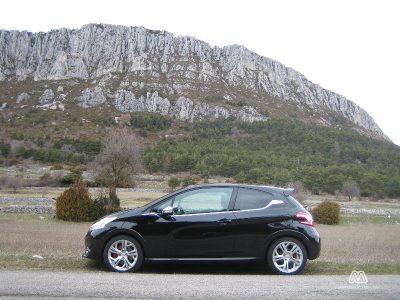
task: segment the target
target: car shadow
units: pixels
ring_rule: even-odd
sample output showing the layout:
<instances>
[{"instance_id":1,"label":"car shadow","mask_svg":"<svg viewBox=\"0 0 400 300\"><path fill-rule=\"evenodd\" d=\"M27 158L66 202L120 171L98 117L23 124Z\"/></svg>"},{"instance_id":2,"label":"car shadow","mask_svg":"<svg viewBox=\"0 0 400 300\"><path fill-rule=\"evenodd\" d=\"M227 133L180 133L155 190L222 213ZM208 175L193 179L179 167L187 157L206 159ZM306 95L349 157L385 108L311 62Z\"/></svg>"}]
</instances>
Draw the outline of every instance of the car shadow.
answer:
<instances>
[{"instance_id":1,"label":"car shadow","mask_svg":"<svg viewBox=\"0 0 400 300\"><path fill-rule=\"evenodd\" d=\"M272 274L265 265L254 264L234 263L176 263L150 264L148 263L143 265L139 272L142 273L175 274L184 274L225 275L261 275Z\"/></svg>"},{"instance_id":2,"label":"car shadow","mask_svg":"<svg viewBox=\"0 0 400 300\"><path fill-rule=\"evenodd\" d=\"M183 274L226 275L271 275L273 274L264 264L246 263L215 263L199 262L195 263L191 262L182 262L176 263L144 263L143 265L137 273L148 274ZM86 263L86 269L92 271L108 271L102 263L92 260L88 260Z\"/></svg>"}]
</instances>

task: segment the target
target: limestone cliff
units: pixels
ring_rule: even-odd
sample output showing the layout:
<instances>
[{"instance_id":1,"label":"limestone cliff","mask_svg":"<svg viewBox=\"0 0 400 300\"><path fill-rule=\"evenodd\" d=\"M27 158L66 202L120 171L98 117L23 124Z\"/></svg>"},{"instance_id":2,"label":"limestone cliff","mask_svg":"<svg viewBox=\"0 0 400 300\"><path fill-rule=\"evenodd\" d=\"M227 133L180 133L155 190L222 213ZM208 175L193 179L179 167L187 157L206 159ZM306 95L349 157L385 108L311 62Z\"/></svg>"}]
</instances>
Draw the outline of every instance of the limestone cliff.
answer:
<instances>
[{"instance_id":1,"label":"limestone cliff","mask_svg":"<svg viewBox=\"0 0 400 300\"><path fill-rule=\"evenodd\" d=\"M367 112L346 98L309 81L300 73L273 60L259 55L241 46L212 47L206 43L191 37L174 35L164 31L154 31L139 27L131 27L97 24L88 24L79 29L61 29L43 33L33 33L25 31L10 31L0 30L0 81L11 81L58 82L67 80L74 80L71 85L65 84L62 92L66 99L75 102L84 108L101 105L108 101L120 112L141 111L149 111L172 115L180 119L192 121L199 118L235 117L245 121L266 120L268 115L265 111L276 113L280 112L329 125L340 126L346 123L380 138L388 139ZM39 104L47 104L56 99L55 90L45 89L35 98L35 92L27 89L14 96L16 102L21 103L31 98L37 99ZM69 90L78 85L79 93L72 97Z\"/></svg>"}]
</instances>

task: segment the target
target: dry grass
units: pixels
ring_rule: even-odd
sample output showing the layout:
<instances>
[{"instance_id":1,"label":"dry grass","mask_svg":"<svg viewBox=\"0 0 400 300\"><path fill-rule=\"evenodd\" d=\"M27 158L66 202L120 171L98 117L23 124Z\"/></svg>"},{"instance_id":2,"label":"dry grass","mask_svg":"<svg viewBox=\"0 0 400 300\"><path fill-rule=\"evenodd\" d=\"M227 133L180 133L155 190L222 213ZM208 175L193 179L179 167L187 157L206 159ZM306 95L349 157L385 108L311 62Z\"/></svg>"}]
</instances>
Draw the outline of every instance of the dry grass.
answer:
<instances>
[{"instance_id":1,"label":"dry grass","mask_svg":"<svg viewBox=\"0 0 400 300\"><path fill-rule=\"evenodd\" d=\"M0 256L31 256L36 254L51 258L66 258L79 257L83 250L83 239L90 225L89 223L74 223L57 221L49 217L43 220L33 215L14 215L0 214L1 235ZM339 225L335 226L317 225L322 238L322 247L321 256L317 261L343 264L350 263L360 264L373 263L400 263L400 224L354 224L350 225Z\"/></svg>"},{"instance_id":2,"label":"dry grass","mask_svg":"<svg viewBox=\"0 0 400 300\"><path fill-rule=\"evenodd\" d=\"M165 193L159 192L136 192L119 190L117 194L121 201L121 206L124 207L136 207L141 206L150 202L165 195Z\"/></svg>"},{"instance_id":3,"label":"dry grass","mask_svg":"<svg viewBox=\"0 0 400 300\"><path fill-rule=\"evenodd\" d=\"M0 255L5 256L9 255L16 256L31 256L36 254L45 257L79 257L83 251L84 247L83 243L83 239L90 225L89 223L74 223L54 221L50 219L40 220L38 216L35 218L27 216L22 220L11 218L7 216L0 219L1 232Z\"/></svg>"},{"instance_id":4,"label":"dry grass","mask_svg":"<svg viewBox=\"0 0 400 300\"><path fill-rule=\"evenodd\" d=\"M368 263L395 263L400 264L400 238L400 224L373 224L367 223L365 224L342 225L336 226L322 225L318 225L317 230L320 232L322 240L322 248L321 255L318 261L324 262L365 264Z\"/></svg>"}]
</instances>

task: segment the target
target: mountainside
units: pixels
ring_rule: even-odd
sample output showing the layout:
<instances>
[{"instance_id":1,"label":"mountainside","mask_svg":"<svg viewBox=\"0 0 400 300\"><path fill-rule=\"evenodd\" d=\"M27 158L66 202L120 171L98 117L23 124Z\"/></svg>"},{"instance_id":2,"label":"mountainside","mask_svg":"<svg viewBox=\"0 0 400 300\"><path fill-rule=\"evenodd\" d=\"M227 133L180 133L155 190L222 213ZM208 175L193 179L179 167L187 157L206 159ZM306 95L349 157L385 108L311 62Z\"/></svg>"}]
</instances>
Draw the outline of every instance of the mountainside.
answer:
<instances>
[{"instance_id":1,"label":"mountainside","mask_svg":"<svg viewBox=\"0 0 400 300\"><path fill-rule=\"evenodd\" d=\"M291 118L337 127L351 128L373 137L388 140L379 127L363 109L344 97L323 88L307 80L302 74L275 61L258 55L242 46L235 45L217 48L191 37L175 37L169 32L148 30L144 28L96 24L88 24L79 29L63 29L42 33L0 30L0 104L14 108L32 106L46 110L69 110L76 105L86 109L94 107L111 109L115 115L131 112L155 112L182 120L212 119L233 117L242 121L263 121L270 117Z\"/></svg>"}]
</instances>

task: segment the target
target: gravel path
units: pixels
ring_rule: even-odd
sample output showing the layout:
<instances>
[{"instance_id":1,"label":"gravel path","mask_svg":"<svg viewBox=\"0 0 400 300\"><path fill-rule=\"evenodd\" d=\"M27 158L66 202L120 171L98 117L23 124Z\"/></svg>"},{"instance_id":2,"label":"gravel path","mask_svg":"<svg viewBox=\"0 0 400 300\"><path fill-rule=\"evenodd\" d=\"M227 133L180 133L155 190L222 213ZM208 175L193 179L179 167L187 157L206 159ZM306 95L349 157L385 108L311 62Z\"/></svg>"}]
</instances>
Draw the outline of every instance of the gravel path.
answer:
<instances>
[{"instance_id":1,"label":"gravel path","mask_svg":"<svg viewBox=\"0 0 400 300\"><path fill-rule=\"evenodd\" d=\"M400 209L394 208L342 208L342 213L348 215L366 215L373 216L371 215L378 216L400 216Z\"/></svg>"},{"instance_id":2,"label":"gravel path","mask_svg":"<svg viewBox=\"0 0 400 300\"><path fill-rule=\"evenodd\" d=\"M360 284L348 283L349 276L321 276L309 275L285 276L263 275L221 275L199 274L122 274L103 272L59 272L25 271L0 271L0 297L8 299L17 299L25 297L37 299L49 298L94 299L208 299L272 299L398 299L400 292L400 275L382 275L368 276L368 283Z\"/></svg>"},{"instance_id":3,"label":"gravel path","mask_svg":"<svg viewBox=\"0 0 400 300\"><path fill-rule=\"evenodd\" d=\"M0 197L0 204L22 205L47 205L52 206L55 202L56 201L51 198L36 198L30 197L32 198L26 197Z\"/></svg>"},{"instance_id":4,"label":"gravel path","mask_svg":"<svg viewBox=\"0 0 400 300\"><path fill-rule=\"evenodd\" d=\"M0 212L11 213L24 213L47 214L55 214L55 200L48 198L11 197L0 197Z\"/></svg>"}]
</instances>

